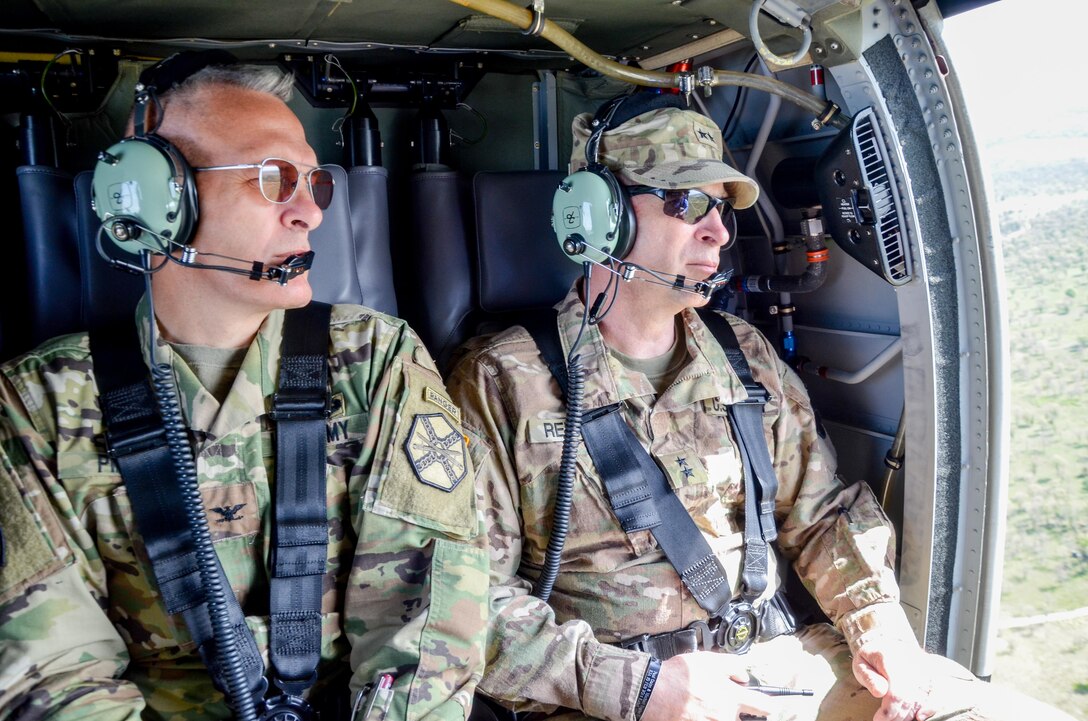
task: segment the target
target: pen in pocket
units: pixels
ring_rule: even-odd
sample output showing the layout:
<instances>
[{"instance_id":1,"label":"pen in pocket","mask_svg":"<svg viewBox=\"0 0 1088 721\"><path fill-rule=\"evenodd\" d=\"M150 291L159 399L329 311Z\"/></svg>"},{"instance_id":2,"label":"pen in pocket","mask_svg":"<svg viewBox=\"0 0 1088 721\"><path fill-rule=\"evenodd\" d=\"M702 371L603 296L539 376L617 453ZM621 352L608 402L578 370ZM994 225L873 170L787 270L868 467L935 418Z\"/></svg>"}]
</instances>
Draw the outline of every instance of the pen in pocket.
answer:
<instances>
[{"instance_id":1,"label":"pen in pocket","mask_svg":"<svg viewBox=\"0 0 1088 721\"><path fill-rule=\"evenodd\" d=\"M378 671L373 681L358 692L354 702L350 721L381 721L392 702L394 675ZM376 711L376 715L372 716Z\"/></svg>"}]
</instances>

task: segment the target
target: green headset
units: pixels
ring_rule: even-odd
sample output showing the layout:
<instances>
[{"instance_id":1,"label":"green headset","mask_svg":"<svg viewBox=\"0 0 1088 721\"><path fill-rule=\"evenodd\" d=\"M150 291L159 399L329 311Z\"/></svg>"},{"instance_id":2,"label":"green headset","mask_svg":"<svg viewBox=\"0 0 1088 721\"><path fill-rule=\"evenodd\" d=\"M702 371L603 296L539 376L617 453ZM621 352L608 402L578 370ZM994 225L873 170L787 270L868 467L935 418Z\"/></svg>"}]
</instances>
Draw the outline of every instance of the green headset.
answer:
<instances>
[{"instance_id":1,"label":"green headset","mask_svg":"<svg viewBox=\"0 0 1088 721\"><path fill-rule=\"evenodd\" d=\"M194 236L199 216L197 189L192 169L179 149L154 131L161 124L163 111L158 95L174 88L199 71L209 66L234 64L237 60L230 53L220 50L186 51L171 56L142 72L136 86L134 116L134 135L120 141L99 154L92 182L92 207L102 223L103 232L121 250L135 254L143 250L165 254L171 247L187 245ZM156 126L145 132L144 125L149 104L157 109Z\"/></svg>"},{"instance_id":2,"label":"green headset","mask_svg":"<svg viewBox=\"0 0 1088 721\"><path fill-rule=\"evenodd\" d=\"M599 109L591 122L592 131L585 147L587 166L569 175L561 181L553 196L552 211L552 225L560 246L568 258L580 264L584 259L605 265L614 258L623 260L632 247L637 229L633 207L626 192L612 171L598 159L598 150L602 135L611 127L618 109L629 96L623 95L610 100Z\"/></svg>"},{"instance_id":3,"label":"green headset","mask_svg":"<svg viewBox=\"0 0 1088 721\"><path fill-rule=\"evenodd\" d=\"M603 265L615 260L623 261L632 248L637 232L636 216L628 192L608 167L599 161L599 146L604 132L646 112L667 107L688 109L681 96L650 91L639 91L611 99L601 106L590 123L592 130L585 147L587 166L564 178L553 195L552 226L560 246L567 257L576 262L589 261ZM736 238L736 224L729 227L730 243Z\"/></svg>"}]
</instances>

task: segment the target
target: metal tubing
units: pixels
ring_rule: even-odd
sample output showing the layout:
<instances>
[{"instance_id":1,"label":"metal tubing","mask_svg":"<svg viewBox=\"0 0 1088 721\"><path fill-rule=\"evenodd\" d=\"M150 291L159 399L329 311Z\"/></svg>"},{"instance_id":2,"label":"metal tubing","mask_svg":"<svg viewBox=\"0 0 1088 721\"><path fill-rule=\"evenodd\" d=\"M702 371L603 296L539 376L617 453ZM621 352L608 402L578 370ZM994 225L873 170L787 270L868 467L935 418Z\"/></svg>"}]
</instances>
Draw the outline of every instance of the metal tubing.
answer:
<instances>
[{"instance_id":1,"label":"metal tubing","mask_svg":"<svg viewBox=\"0 0 1088 721\"><path fill-rule=\"evenodd\" d=\"M887 511L890 492L894 485L895 478L902 466L904 455L906 423L905 406L901 414L894 440L885 457L885 468L880 502L882 507Z\"/></svg>"},{"instance_id":2,"label":"metal tubing","mask_svg":"<svg viewBox=\"0 0 1088 721\"><path fill-rule=\"evenodd\" d=\"M669 73L629 67L608 59L593 51L550 20L545 20L540 35L569 54L572 58L605 75L633 84L651 87L685 89L693 84L692 73ZM707 87L720 86L742 86L761 90L783 98L821 117L828 113L828 103L791 85L771 78L732 71L711 70L704 81L700 75L699 84ZM532 10L520 7L506 0L449 0L464 7L496 17L526 31L533 25L534 17ZM839 129L847 127L850 118L837 111L825 123Z\"/></svg>"},{"instance_id":3,"label":"metal tubing","mask_svg":"<svg viewBox=\"0 0 1088 721\"><path fill-rule=\"evenodd\" d=\"M798 370L803 370L827 379L847 384L856 384L865 381L885 365L900 352L902 345L902 338L896 338L893 342L862 368L852 372L821 366L814 366L808 363L801 363Z\"/></svg>"}]
</instances>

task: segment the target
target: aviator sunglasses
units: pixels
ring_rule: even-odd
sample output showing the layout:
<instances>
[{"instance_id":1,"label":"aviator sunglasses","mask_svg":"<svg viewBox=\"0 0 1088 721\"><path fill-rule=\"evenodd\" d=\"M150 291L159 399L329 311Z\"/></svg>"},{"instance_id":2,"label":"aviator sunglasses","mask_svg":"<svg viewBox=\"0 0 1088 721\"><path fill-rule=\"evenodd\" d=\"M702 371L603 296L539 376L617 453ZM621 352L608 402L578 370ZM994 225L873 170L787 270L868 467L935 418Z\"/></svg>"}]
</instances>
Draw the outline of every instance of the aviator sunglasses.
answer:
<instances>
[{"instance_id":1,"label":"aviator sunglasses","mask_svg":"<svg viewBox=\"0 0 1088 721\"><path fill-rule=\"evenodd\" d=\"M687 189L679 190L654 188L646 186L632 186L627 189L630 196L651 194L663 200L663 212L668 216L679 219L688 225L695 225L715 209L720 213L724 225L731 231L735 226L733 202L731 198L718 198L696 189Z\"/></svg>"},{"instance_id":2,"label":"aviator sunglasses","mask_svg":"<svg viewBox=\"0 0 1088 721\"><path fill-rule=\"evenodd\" d=\"M290 161L279 158L266 158L258 164L240 164L193 168L197 171L259 169L258 181L261 192L265 199L276 204L285 204L293 198L298 186L300 175L299 167ZM315 204L322 210L327 209L333 199L334 179L328 167L311 167L305 174L306 181Z\"/></svg>"}]
</instances>

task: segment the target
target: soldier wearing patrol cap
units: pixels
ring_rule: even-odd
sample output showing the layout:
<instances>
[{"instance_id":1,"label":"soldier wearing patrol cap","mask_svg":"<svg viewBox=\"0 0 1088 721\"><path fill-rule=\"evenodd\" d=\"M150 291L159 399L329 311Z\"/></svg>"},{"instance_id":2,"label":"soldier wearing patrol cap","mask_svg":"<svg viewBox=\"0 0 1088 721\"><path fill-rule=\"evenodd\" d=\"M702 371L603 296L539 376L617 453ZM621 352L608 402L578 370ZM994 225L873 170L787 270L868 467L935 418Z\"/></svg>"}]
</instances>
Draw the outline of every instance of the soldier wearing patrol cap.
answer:
<instances>
[{"instance_id":1,"label":"soldier wearing patrol cap","mask_svg":"<svg viewBox=\"0 0 1088 721\"><path fill-rule=\"evenodd\" d=\"M575 119L572 167L590 166L567 177L555 195L553 223L564 251L593 270L573 287L543 324L533 321L471 344L447 383L469 429L487 440L472 446L491 544L492 614L487 671L479 689L509 709L572 719L587 717L617 721L735 720L746 714L777 719L893 720L1023 718L1052 710L978 681L964 667L921 650L901 608L893 569L894 531L866 483L847 486L836 476L836 458L800 381L756 328L733 316L699 309L718 285L719 251L734 239L732 213L756 202L757 184L722 161L722 136L713 121L662 96L635 96ZM799 625L782 591L787 564L792 566L832 624ZM572 422L567 400L581 395L582 440L567 459L559 428ZM604 232L586 218L630 202L630 244L623 237L623 215ZM621 196L598 202L597 188L598 165L618 176ZM546 578L555 535L567 533L553 583ZM740 407L757 400L754 427L744 430ZM570 483L569 511L562 501L565 473ZM582 369L564 377L554 366L576 365Z\"/></svg>"},{"instance_id":2,"label":"soldier wearing patrol cap","mask_svg":"<svg viewBox=\"0 0 1088 721\"><path fill-rule=\"evenodd\" d=\"M156 270L130 330L141 380L153 358L176 394L182 436L191 448L200 504L221 570L226 606L239 609L226 637L207 638L212 599L201 594L204 577L169 572L148 540L160 531L135 511L141 501L116 450L123 439L112 419L107 437L100 384L113 369L90 350L88 333L60 337L0 367L0 501L4 547L0 567L0 718L211 719L232 716L221 692L226 650L236 638L243 682L255 676L253 705L263 718L306 719L325 707L327 721L348 717L354 700L357 720L465 719L483 665L487 612L488 558L477 520L472 474L459 417L426 350L405 322L359 306L335 305L308 329L318 354L289 356L310 363L311 376L286 367L289 309L310 307L310 285L300 263L334 189L286 103L293 79L275 69L206 63L180 82L158 83L155 128L127 139L103 155L100 172L111 174L95 205L116 242L145 242ZM319 521L306 526L294 515L304 504L275 501L292 464L315 467L276 443L294 417L284 398L318 377L316 477L299 472L295 483L307 500L317 488ZM168 197L175 191L199 191L199 218L192 239L155 223L179 218L177 206L160 219L142 216L153 196ZM131 168L132 152L147 157L171 153L174 169L158 188L144 159ZM190 507L187 502L160 508L159 525L170 525ZM172 480L153 479L154 495L170 496ZM180 154L192 166L190 178L178 172Z\"/></svg>"}]
</instances>

